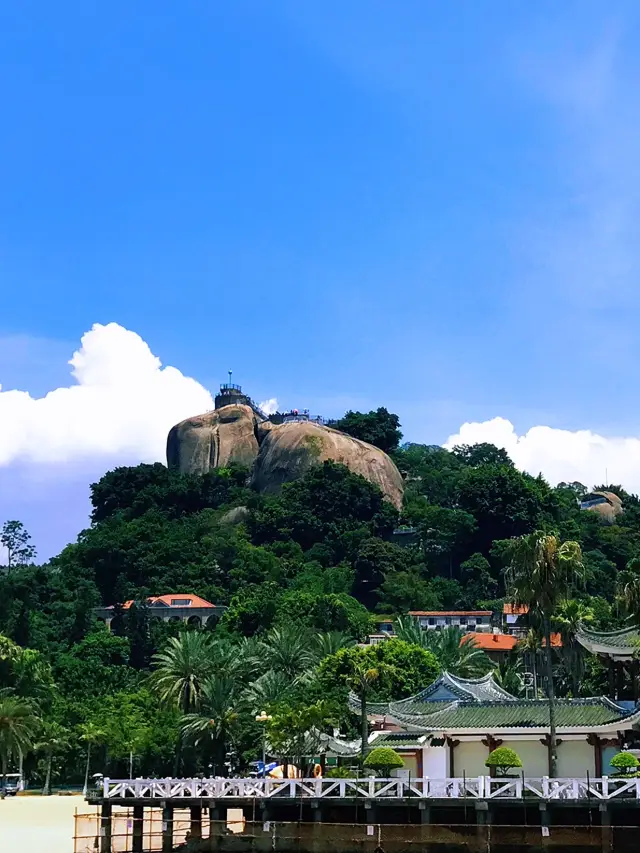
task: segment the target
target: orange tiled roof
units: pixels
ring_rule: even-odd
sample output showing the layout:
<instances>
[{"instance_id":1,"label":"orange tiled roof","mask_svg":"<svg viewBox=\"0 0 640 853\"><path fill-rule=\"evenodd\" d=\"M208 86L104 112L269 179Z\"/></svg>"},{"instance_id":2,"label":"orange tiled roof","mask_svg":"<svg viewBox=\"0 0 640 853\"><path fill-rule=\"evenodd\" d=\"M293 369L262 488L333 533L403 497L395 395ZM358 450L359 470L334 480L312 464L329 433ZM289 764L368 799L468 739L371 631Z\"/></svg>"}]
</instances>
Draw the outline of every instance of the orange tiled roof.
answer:
<instances>
[{"instance_id":1,"label":"orange tiled roof","mask_svg":"<svg viewBox=\"0 0 640 853\"><path fill-rule=\"evenodd\" d=\"M213 608L215 605L196 595L184 593L176 593L172 594L159 596L151 596L147 599L150 604L160 601L169 607L176 606L194 608ZM190 604L172 605L171 602L175 600L186 600L190 600ZM129 609L135 600L128 600L123 605L123 609Z\"/></svg>"},{"instance_id":2,"label":"orange tiled roof","mask_svg":"<svg viewBox=\"0 0 640 853\"><path fill-rule=\"evenodd\" d=\"M495 651L510 651L514 649L519 642L519 638L510 634L479 632L470 632L461 639L461 644L470 638L474 638L476 646L481 649L488 652ZM551 638L551 643L553 648L559 648L563 646L560 633L552 633ZM542 646L547 645L543 639Z\"/></svg>"},{"instance_id":3,"label":"orange tiled roof","mask_svg":"<svg viewBox=\"0 0 640 853\"><path fill-rule=\"evenodd\" d=\"M493 612L489 610L473 611L460 611L448 610L446 611L409 611L409 615L415 616L443 617L448 616L491 616Z\"/></svg>"},{"instance_id":4,"label":"orange tiled roof","mask_svg":"<svg viewBox=\"0 0 640 853\"><path fill-rule=\"evenodd\" d=\"M461 639L461 643L468 642L470 638L474 638L476 647L488 652L495 651L510 651L514 649L518 641L515 636L508 634L497 634L482 632L470 632Z\"/></svg>"},{"instance_id":5,"label":"orange tiled roof","mask_svg":"<svg viewBox=\"0 0 640 853\"><path fill-rule=\"evenodd\" d=\"M503 615L523 615L529 612L529 608L527 605L515 605L512 603L505 603L503 606Z\"/></svg>"}]
</instances>

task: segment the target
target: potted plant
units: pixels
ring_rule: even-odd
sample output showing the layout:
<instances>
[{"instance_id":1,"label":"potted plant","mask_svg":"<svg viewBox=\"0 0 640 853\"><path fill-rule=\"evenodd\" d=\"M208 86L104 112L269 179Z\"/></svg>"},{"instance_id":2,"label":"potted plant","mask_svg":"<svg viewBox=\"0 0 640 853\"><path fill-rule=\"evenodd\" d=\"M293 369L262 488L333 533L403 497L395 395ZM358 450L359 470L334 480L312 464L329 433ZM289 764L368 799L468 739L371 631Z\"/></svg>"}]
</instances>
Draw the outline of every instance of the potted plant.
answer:
<instances>
[{"instance_id":1,"label":"potted plant","mask_svg":"<svg viewBox=\"0 0 640 853\"><path fill-rule=\"evenodd\" d=\"M365 759L364 766L374 771L377 775L385 778L390 776L391 770L401 768L405 765L401 756L396 751L389 747L377 747L372 750Z\"/></svg>"},{"instance_id":2,"label":"potted plant","mask_svg":"<svg viewBox=\"0 0 640 853\"><path fill-rule=\"evenodd\" d=\"M489 755L485 762L485 766L494 770L497 776L504 777L509 775L508 771L513 768L522 768L522 761L516 752L512 749L507 747L502 746L493 750Z\"/></svg>"}]
</instances>

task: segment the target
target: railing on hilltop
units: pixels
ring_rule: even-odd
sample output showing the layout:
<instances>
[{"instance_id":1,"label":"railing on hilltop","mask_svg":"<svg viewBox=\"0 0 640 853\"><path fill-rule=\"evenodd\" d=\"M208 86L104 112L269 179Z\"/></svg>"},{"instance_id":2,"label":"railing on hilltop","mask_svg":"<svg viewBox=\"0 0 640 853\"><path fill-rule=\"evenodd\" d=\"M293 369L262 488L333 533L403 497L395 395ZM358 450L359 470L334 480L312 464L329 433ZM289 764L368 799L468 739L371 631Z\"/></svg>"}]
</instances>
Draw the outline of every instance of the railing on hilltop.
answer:
<instances>
[{"instance_id":1,"label":"railing on hilltop","mask_svg":"<svg viewBox=\"0 0 640 853\"><path fill-rule=\"evenodd\" d=\"M226 778L192 779L103 779L103 799L197 799L201 798L222 799L338 799L361 798L376 800L411 799L473 799L478 800L515 799L530 799L546 801L570 801L628 799L640 800L640 778L627 779L618 777L586 778L513 777L500 778L480 777L435 779L425 778L387 778L337 779L329 778L287 779Z\"/></svg>"}]
</instances>

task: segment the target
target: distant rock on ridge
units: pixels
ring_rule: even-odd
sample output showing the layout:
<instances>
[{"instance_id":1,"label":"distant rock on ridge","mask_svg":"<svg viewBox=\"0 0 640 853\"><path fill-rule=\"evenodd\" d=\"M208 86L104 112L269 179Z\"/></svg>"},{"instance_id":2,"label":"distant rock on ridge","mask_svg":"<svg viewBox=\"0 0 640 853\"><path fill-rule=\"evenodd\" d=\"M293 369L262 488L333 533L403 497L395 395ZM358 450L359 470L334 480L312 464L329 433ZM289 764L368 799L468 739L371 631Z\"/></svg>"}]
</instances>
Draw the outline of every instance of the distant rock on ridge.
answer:
<instances>
[{"instance_id":1,"label":"distant rock on ridge","mask_svg":"<svg viewBox=\"0 0 640 853\"><path fill-rule=\"evenodd\" d=\"M284 484L304 476L313 466L329 460L342 464L378 486L389 501L400 509L403 496L403 483L401 475L390 457L380 449L317 422L300 420L276 425L259 417L251 406L234 402L208 413L190 418L174 426L169 433L167 444L167 463L169 468L185 473L203 474L213 469L235 462L251 469L251 484L259 493L276 494Z\"/></svg>"}]
</instances>

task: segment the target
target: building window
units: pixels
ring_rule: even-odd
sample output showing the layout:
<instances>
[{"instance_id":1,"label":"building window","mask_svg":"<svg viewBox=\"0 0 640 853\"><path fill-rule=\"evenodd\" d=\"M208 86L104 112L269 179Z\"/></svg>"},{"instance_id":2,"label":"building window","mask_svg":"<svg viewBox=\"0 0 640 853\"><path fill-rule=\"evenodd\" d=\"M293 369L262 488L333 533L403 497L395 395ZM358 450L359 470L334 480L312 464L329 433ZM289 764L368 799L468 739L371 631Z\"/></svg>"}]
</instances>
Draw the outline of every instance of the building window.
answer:
<instances>
[{"instance_id":1,"label":"building window","mask_svg":"<svg viewBox=\"0 0 640 853\"><path fill-rule=\"evenodd\" d=\"M460 625L467 625L467 617L460 617Z\"/></svg>"},{"instance_id":2,"label":"building window","mask_svg":"<svg viewBox=\"0 0 640 853\"><path fill-rule=\"evenodd\" d=\"M436 621L434 617L430 617L428 620L428 624L431 626L435 625L436 623Z\"/></svg>"},{"instance_id":3,"label":"building window","mask_svg":"<svg viewBox=\"0 0 640 853\"><path fill-rule=\"evenodd\" d=\"M190 606L193 600L190 599L171 599L171 606L178 607Z\"/></svg>"}]
</instances>

